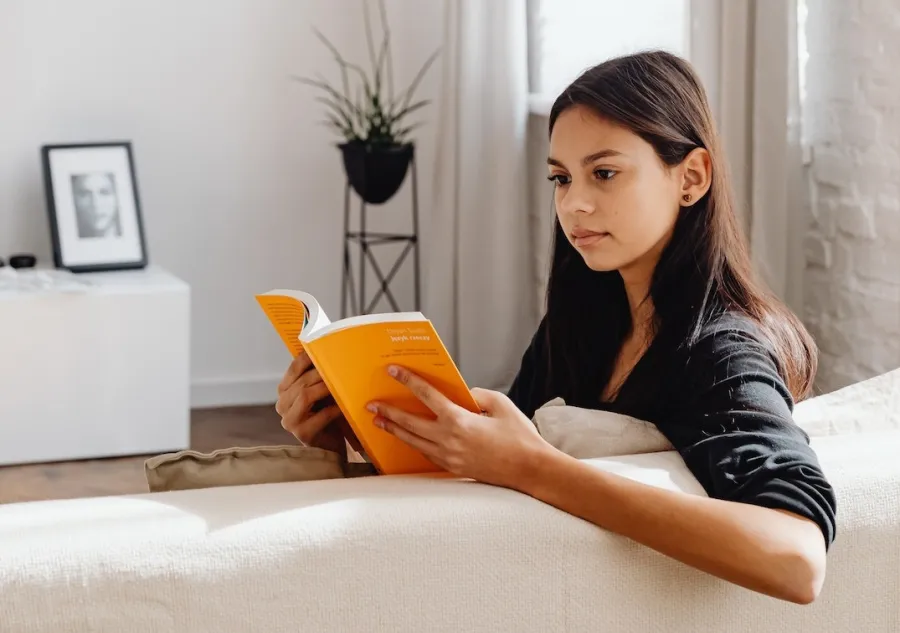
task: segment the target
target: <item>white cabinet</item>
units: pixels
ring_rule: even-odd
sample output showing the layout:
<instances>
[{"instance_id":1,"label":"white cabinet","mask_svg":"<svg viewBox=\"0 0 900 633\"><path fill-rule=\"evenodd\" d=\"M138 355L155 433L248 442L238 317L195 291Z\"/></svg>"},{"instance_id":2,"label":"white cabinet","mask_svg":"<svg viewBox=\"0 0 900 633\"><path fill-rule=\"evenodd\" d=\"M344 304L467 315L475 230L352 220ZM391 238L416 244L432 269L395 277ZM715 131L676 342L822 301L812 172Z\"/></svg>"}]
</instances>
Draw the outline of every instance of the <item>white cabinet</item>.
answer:
<instances>
[{"instance_id":1,"label":"white cabinet","mask_svg":"<svg viewBox=\"0 0 900 633\"><path fill-rule=\"evenodd\" d=\"M45 290L0 290L0 464L7 464L157 453L186 448L190 440L190 288L185 282L156 266L144 270L79 274L72 278L88 285L75 291Z\"/></svg>"}]
</instances>

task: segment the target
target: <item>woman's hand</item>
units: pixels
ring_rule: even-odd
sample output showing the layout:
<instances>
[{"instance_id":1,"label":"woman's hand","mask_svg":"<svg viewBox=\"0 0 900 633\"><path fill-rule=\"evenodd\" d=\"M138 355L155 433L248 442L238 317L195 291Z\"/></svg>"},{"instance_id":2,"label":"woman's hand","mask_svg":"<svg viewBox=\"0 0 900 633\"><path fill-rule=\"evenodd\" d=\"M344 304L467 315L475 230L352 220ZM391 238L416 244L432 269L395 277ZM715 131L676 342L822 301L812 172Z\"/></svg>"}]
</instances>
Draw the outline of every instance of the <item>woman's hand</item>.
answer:
<instances>
[{"instance_id":1,"label":"woman's hand","mask_svg":"<svg viewBox=\"0 0 900 633\"><path fill-rule=\"evenodd\" d=\"M485 413L481 416L456 405L423 379L406 369L392 366L389 371L394 378L404 385L436 415L436 419L423 418L383 403L374 402L369 405L369 410L376 414L374 423L421 452L438 466L460 477L470 478L489 484L517 489L523 485L541 456L553 450L540 436L532 422L502 393L474 388L472 394Z\"/></svg>"},{"instance_id":2,"label":"woman's hand","mask_svg":"<svg viewBox=\"0 0 900 633\"><path fill-rule=\"evenodd\" d=\"M295 436L302 445L313 446L345 454L345 437L356 450L361 450L359 442L340 410L334 402L328 389L306 353L302 351L288 367L278 388L278 399L275 406L276 412L281 416L283 428Z\"/></svg>"}]
</instances>

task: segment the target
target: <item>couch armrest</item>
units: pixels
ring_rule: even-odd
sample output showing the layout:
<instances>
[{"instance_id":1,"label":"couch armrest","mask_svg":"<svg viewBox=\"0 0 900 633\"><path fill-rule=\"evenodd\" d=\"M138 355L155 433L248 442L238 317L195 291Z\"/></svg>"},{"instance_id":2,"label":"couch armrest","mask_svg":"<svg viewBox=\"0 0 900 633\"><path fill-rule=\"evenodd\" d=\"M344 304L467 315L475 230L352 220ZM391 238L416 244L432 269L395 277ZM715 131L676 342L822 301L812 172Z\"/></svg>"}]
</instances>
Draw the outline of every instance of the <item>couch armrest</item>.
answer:
<instances>
[{"instance_id":1,"label":"couch armrest","mask_svg":"<svg viewBox=\"0 0 900 633\"><path fill-rule=\"evenodd\" d=\"M0 629L22 633L53 630L144 631L388 631L544 632L549 631L751 631L900 631L900 573L900 433L820 438L813 443L839 495L839 533L830 554L827 583L818 602L805 608L783 603L722 582L526 496L505 489L444 478L400 476L252 486L0 506ZM703 494L675 452L589 460L594 465L644 482L696 494Z\"/></svg>"}]
</instances>

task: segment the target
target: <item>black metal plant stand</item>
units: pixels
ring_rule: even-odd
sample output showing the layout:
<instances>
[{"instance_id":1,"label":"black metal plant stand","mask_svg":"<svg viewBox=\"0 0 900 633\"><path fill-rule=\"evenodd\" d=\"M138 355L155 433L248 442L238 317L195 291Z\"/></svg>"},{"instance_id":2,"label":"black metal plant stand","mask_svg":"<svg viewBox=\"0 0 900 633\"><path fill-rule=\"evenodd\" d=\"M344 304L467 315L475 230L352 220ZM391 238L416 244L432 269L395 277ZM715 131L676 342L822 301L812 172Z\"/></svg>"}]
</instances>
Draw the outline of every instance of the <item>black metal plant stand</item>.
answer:
<instances>
[{"instance_id":1,"label":"black metal plant stand","mask_svg":"<svg viewBox=\"0 0 900 633\"><path fill-rule=\"evenodd\" d=\"M410 160L412 202L412 234L397 234L366 231L367 203L360 197L359 231L350 231L351 185L348 178L345 195L343 272L341 307L341 319L347 316L347 304L349 298L351 311L354 315L370 313L382 296L386 297L394 311L401 311L399 306L390 288L390 284L409 253L414 250L414 303L416 312L420 310L420 270L417 177L415 155ZM386 276L372 253L372 247L405 241L405 246ZM358 298L356 295L350 255L351 242L357 244L360 250L359 257L359 279ZM367 305L366 300L366 279L368 266L372 269L380 286Z\"/></svg>"}]
</instances>

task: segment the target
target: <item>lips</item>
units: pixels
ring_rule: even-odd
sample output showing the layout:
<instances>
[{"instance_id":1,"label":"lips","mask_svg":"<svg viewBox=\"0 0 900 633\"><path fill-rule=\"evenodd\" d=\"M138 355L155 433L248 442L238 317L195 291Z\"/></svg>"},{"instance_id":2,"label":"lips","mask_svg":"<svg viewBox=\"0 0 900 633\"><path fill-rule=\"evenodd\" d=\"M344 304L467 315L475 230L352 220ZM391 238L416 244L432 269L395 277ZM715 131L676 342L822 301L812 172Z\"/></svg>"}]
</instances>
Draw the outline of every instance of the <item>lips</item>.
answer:
<instances>
[{"instance_id":1,"label":"lips","mask_svg":"<svg viewBox=\"0 0 900 633\"><path fill-rule=\"evenodd\" d=\"M597 243L609 236L608 232L593 231L581 228L576 228L572 230L571 235L574 246L579 247L589 246Z\"/></svg>"}]
</instances>

